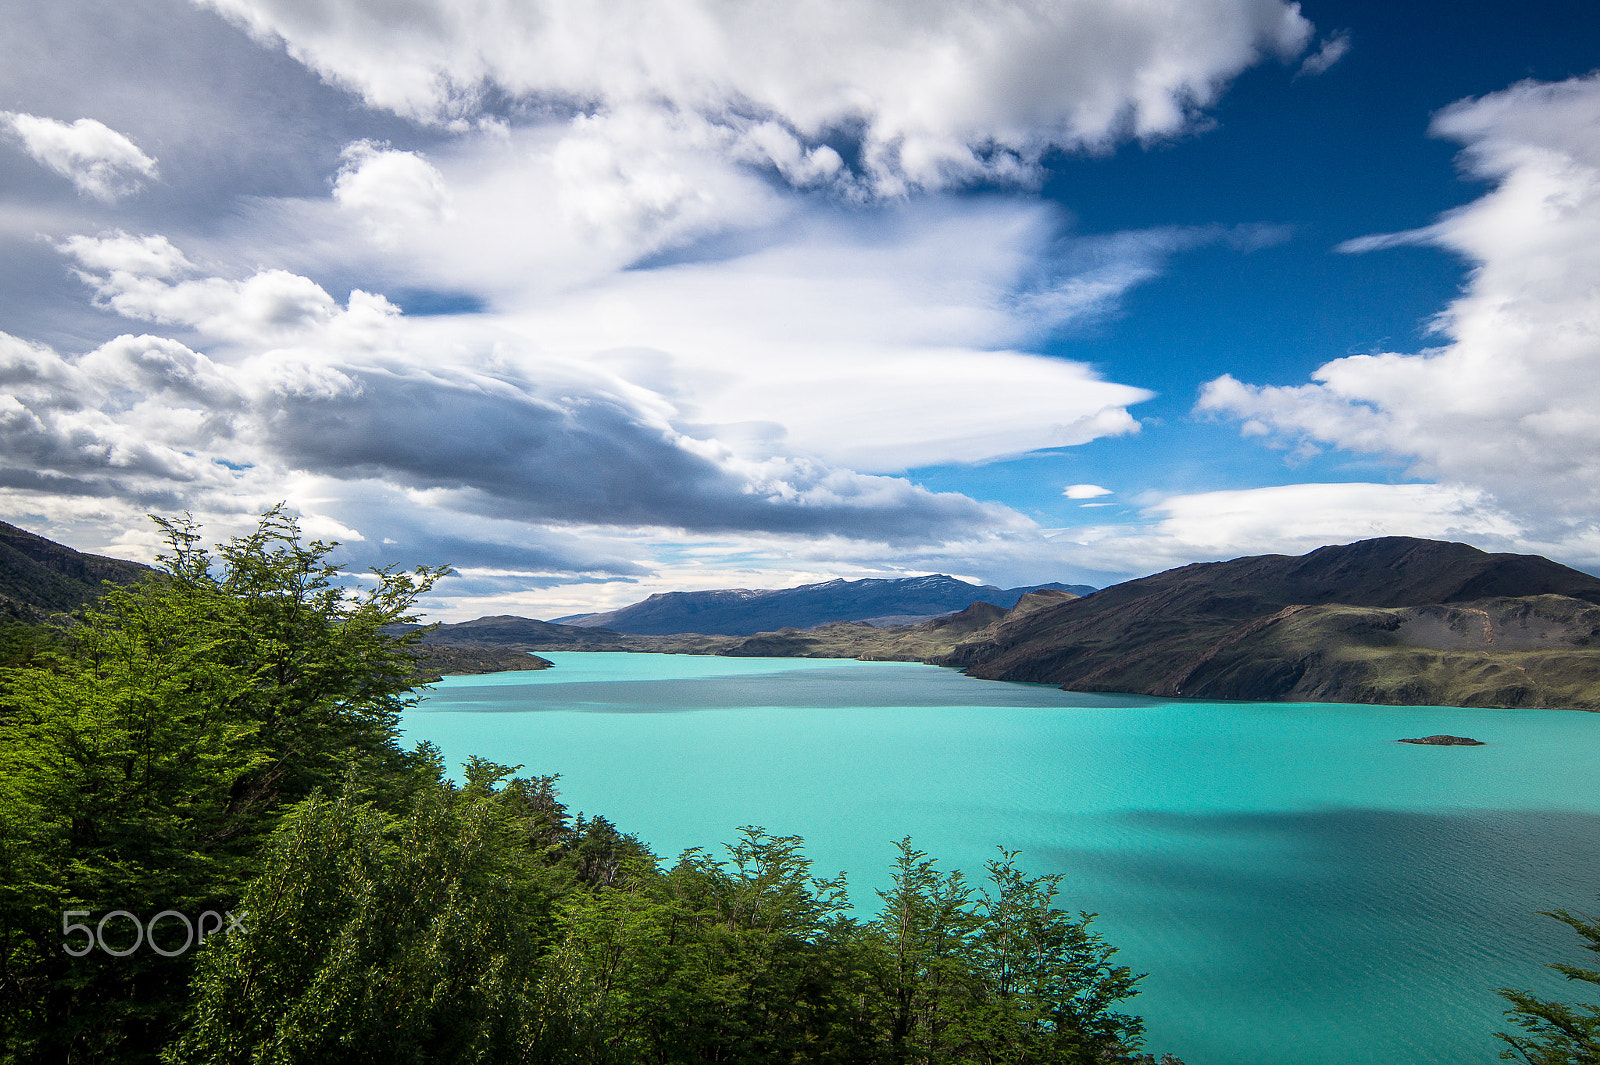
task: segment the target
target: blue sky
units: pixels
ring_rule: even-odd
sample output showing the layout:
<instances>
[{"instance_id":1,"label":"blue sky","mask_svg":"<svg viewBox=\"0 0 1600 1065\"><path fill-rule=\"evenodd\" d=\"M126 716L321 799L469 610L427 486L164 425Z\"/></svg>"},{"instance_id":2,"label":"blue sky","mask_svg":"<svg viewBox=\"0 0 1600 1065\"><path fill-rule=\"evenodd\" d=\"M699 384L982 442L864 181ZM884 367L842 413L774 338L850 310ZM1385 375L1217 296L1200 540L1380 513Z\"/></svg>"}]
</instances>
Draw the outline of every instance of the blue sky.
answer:
<instances>
[{"instance_id":1,"label":"blue sky","mask_svg":"<svg viewBox=\"0 0 1600 1065\"><path fill-rule=\"evenodd\" d=\"M1109 582L1185 563L1398 534L1446 538L1600 568L1600 11L1587 4L1282 3L1277 0L924 0L463 3L456 0L140 0L117 6L3 2L9 32L0 84L0 517L87 550L149 559L157 544L145 514L189 511L220 536L281 499L356 565L451 562L460 572L427 607L445 620L503 612L545 617L618 606L657 591L943 572L994 583Z\"/></svg>"}]
</instances>

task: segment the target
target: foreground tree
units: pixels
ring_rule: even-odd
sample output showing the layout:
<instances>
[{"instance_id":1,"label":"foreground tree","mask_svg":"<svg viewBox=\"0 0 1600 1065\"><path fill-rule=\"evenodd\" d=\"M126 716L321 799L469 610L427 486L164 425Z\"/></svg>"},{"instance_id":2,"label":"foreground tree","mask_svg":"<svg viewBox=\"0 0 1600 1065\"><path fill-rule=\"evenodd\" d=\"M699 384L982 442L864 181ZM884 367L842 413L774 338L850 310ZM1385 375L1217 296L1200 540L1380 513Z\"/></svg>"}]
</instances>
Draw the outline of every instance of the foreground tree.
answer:
<instances>
[{"instance_id":1,"label":"foreground tree","mask_svg":"<svg viewBox=\"0 0 1600 1065\"><path fill-rule=\"evenodd\" d=\"M1520 1060L1530 1065L1600 1065L1600 1006L1586 1003L1567 1004L1539 998L1523 991L1501 989L1500 993L1513 1005L1506 1013L1523 1032L1519 1034L1496 1033L1511 1047L1500 1055L1503 1059ZM1584 948L1600 954L1600 923L1560 910L1546 914L1571 926L1585 941ZM1600 971L1558 963L1551 966L1571 980L1600 985Z\"/></svg>"},{"instance_id":2,"label":"foreground tree","mask_svg":"<svg viewBox=\"0 0 1600 1065\"><path fill-rule=\"evenodd\" d=\"M302 541L295 520L276 507L263 516L255 531L208 552L190 520L158 520L168 537L160 574L134 587L112 589L62 634L62 646L0 676L0 1006L0 1056L21 1060L149 1059L167 1038L181 1009L192 963L178 921L235 909L244 884L257 873L260 846L287 808L319 787L335 788L349 769L368 798L397 804L416 783L416 760L395 746L398 714L409 698L407 638L390 635L392 625L413 620L412 605L446 570L379 571L366 591L350 592L327 557L336 544ZM151 919L168 912L167 942L144 941ZM94 932L85 943L67 929L85 921ZM102 928L95 922L116 910L124 913Z\"/></svg>"},{"instance_id":3,"label":"foreground tree","mask_svg":"<svg viewBox=\"0 0 1600 1065\"><path fill-rule=\"evenodd\" d=\"M398 818L350 796L308 798L283 822L270 844L263 873L244 893L249 927L206 949L184 1033L165 1055L171 1063L483 1061L605 1065L739 1063L1104 1065L1135 1061L1140 1026L1112 1008L1133 993L1133 978L1078 918L1053 909L1054 877L1025 877L1008 854L991 866L990 890L977 897L905 842L884 916L864 924L847 916L843 879L814 878L798 839L747 827L721 860L694 848L665 872L645 849L596 821L569 820L554 796L551 778L509 779L510 768L472 760L463 788L439 778Z\"/></svg>"},{"instance_id":4,"label":"foreground tree","mask_svg":"<svg viewBox=\"0 0 1600 1065\"><path fill-rule=\"evenodd\" d=\"M547 827L525 781L498 787L513 770L475 759L466 767L467 786L455 789L441 780L419 791L406 815L394 819L347 791L334 800L316 794L297 806L277 832L263 871L241 899L248 925L205 954L197 979L195 1003L179 1040L166 1055L173 1062L285 1061L406 1063L519 1060L541 1026L537 962L552 934L553 899L570 881L540 859Z\"/></svg>"},{"instance_id":5,"label":"foreground tree","mask_svg":"<svg viewBox=\"0 0 1600 1065\"><path fill-rule=\"evenodd\" d=\"M1055 1061L1093 1063L1114 1059L1122 1049L1140 1043L1143 1029L1140 1019L1118 1012L1115 1006L1136 994L1137 976L1124 966L1112 964L1116 950L1089 929L1095 914L1080 912L1075 918L1056 907L1060 875L1029 877L1016 867L1017 852L1001 849L1001 858L987 863L988 881L979 909L980 925L975 947L990 1006L979 1032L989 1061Z\"/></svg>"},{"instance_id":6,"label":"foreground tree","mask_svg":"<svg viewBox=\"0 0 1600 1065\"><path fill-rule=\"evenodd\" d=\"M913 847L908 836L899 842L892 889L880 893L882 907L875 928L883 948L882 981L890 1011L887 1034L891 1060L897 1063L943 1060L949 1046L963 1042L967 1008L981 999L980 979L971 962L979 925L972 904L972 891L959 871L939 873L936 861Z\"/></svg>"},{"instance_id":7,"label":"foreground tree","mask_svg":"<svg viewBox=\"0 0 1600 1065\"><path fill-rule=\"evenodd\" d=\"M1088 930L1089 915L1070 916L1053 907L1057 877L1026 877L1009 851L989 867L989 882L979 893L903 839L879 917L865 924L847 916L843 880L814 878L797 839L746 827L724 861L692 849L664 876L640 868L624 884L566 900L561 919L564 932L547 961L542 991L572 1040L560 1061L603 1063L815 1063L1089 1065L1139 1061L1140 1023L1114 1008L1133 994L1136 977L1110 960L1115 951Z\"/></svg>"},{"instance_id":8,"label":"foreground tree","mask_svg":"<svg viewBox=\"0 0 1600 1065\"><path fill-rule=\"evenodd\" d=\"M1054 906L1060 876L1029 877L1016 867L1017 852L1001 850L1001 859L987 863L988 883L975 893L958 870L940 874L933 860L905 839L900 842L892 889L880 894L884 906L871 929L883 942L885 984L891 1009L888 1031L889 1060L924 1065L947 1062L1091 1064L1124 1060L1142 1041L1142 1022L1114 1008L1135 993L1138 976L1111 961L1116 951L1088 929L1094 915L1082 913L1075 919Z\"/></svg>"},{"instance_id":9,"label":"foreground tree","mask_svg":"<svg viewBox=\"0 0 1600 1065\"><path fill-rule=\"evenodd\" d=\"M723 861L692 848L666 873L636 865L619 884L569 899L564 910L564 934L550 957L544 989L551 1002L561 1002L575 1040L569 1060L588 1062L869 1062L876 1041L866 969L871 963L855 922L841 915L847 904L842 880L813 878L797 837L776 837L748 826Z\"/></svg>"}]
</instances>

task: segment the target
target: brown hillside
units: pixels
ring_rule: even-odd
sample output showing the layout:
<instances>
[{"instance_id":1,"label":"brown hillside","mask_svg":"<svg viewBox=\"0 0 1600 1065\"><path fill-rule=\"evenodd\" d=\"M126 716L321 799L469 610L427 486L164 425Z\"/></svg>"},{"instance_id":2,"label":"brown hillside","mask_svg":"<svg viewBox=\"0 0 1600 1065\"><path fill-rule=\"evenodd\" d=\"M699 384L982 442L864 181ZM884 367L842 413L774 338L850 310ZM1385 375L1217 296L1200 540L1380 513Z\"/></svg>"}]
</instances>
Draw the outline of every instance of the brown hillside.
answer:
<instances>
[{"instance_id":1,"label":"brown hillside","mask_svg":"<svg viewBox=\"0 0 1600 1065\"><path fill-rule=\"evenodd\" d=\"M1262 556L1182 567L1024 615L1014 612L981 638L965 642L940 661L985 678L1051 683L1074 689L1258 700L1297 698L1368 702L1586 706L1600 695L1600 652L1592 649L1593 631L1600 631L1600 580L1537 556L1486 553L1465 545L1395 537L1319 549L1304 556ZM1510 662L1506 654L1565 654L1556 664Z\"/></svg>"}]
</instances>

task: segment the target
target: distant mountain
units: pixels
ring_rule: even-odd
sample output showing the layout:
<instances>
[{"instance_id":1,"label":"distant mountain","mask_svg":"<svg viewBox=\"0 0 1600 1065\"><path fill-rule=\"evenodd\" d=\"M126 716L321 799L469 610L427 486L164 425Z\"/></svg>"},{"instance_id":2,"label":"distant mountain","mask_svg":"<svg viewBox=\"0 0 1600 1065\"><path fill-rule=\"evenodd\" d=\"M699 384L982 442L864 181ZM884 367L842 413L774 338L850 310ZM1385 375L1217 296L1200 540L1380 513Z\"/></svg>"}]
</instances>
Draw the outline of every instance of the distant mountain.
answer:
<instances>
[{"instance_id":1,"label":"distant mountain","mask_svg":"<svg viewBox=\"0 0 1600 1065\"><path fill-rule=\"evenodd\" d=\"M619 610L571 618L571 627L608 629L618 633L646 635L696 634L745 636L787 628L807 629L832 622L895 621L930 618L956 612L980 601L1008 609L1029 591L1054 590L1086 595L1096 590L1089 586L1050 584L1007 589L974 585L943 574L922 577L893 579L836 580L775 591L739 589L658 594Z\"/></svg>"},{"instance_id":2,"label":"distant mountain","mask_svg":"<svg viewBox=\"0 0 1600 1065\"><path fill-rule=\"evenodd\" d=\"M1467 545L1391 536L1321 549L1299 557L1271 555L1183 567L1102 590L1093 596L1008 616L938 660L984 678L1051 683L1070 689L1252 700L1296 699L1407 704L1600 707L1600 580L1538 556L1485 553Z\"/></svg>"},{"instance_id":3,"label":"distant mountain","mask_svg":"<svg viewBox=\"0 0 1600 1065\"><path fill-rule=\"evenodd\" d=\"M119 585L132 583L154 572L148 567L133 562L83 553L0 521L0 616L22 621L38 621L52 614L73 610L103 593L105 580Z\"/></svg>"},{"instance_id":4,"label":"distant mountain","mask_svg":"<svg viewBox=\"0 0 1600 1065\"><path fill-rule=\"evenodd\" d=\"M857 621L835 621L808 628L791 624L753 633L636 635L504 617L439 627L425 639L430 644L524 650L615 650L754 656L884 659L958 666L977 677L1056 684L1068 689L1253 701L1297 700L1420 705L1600 708L1600 580L1537 556L1489 554L1466 545L1407 538L1384 538L1322 549L1297 557L1271 555L1183 567L1079 597L1057 586L1020 595L1009 610L983 596L966 608L915 624L880 628ZM833 581L794 592L846 584Z\"/></svg>"},{"instance_id":5,"label":"distant mountain","mask_svg":"<svg viewBox=\"0 0 1600 1065\"><path fill-rule=\"evenodd\" d=\"M502 655L510 652L551 651L616 651L718 655L736 657L799 657L930 662L948 654L963 641L988 629L1003 618L1024 614L1032 603L1051 603L1076 597L1058 589L1026 594L1012 611L980 600L960 611L914 624L880 627L863 622L832 622L804 630L792 627L749 635L668 634L656 635L621 634L608 630L588 629L511 617L497 617L438 627L423 636L422 650ZM500 669L534 668L515 660ZM435 665L436 672L452 671Z\"/></svg>"}]
</instances>

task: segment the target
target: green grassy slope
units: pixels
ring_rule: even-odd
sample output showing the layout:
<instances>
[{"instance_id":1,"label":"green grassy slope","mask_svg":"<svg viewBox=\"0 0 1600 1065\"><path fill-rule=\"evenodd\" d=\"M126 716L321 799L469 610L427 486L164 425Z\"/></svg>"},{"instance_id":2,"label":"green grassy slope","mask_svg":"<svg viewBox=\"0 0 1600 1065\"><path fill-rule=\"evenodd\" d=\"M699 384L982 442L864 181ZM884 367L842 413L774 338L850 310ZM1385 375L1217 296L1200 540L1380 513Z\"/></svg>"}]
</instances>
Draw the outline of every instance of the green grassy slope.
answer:
<instances>
[{"instance_id":1,"label":"green grassy slope","mask_svg":"<svg viewBox=\"0 0 1600 1065\"><path fill-rule=\"evenodd\" d=\"M1250 639L1232 642L1175 682L1173 694L1229 698L1255 698L1397 704L1600 709L1600 608L1568 597L1544 596L1479 600L1471 603L1383 609L1331 605L1309 606L1277 616Z\"/></svg>"}]
</instances>

